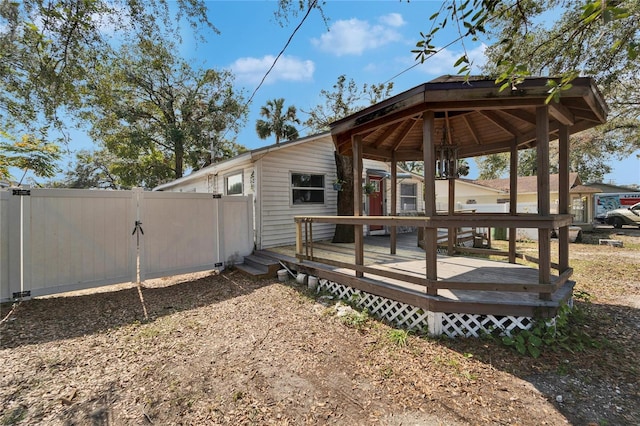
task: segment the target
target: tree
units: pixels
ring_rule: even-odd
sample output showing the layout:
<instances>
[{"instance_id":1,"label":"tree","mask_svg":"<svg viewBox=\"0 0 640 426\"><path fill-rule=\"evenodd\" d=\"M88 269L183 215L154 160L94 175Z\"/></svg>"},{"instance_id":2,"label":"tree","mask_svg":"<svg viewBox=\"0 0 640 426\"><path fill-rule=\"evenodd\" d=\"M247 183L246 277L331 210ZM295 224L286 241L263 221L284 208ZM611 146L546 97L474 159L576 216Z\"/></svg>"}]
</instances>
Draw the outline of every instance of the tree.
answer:
<instances>
[{"instance_id":1,"label":"tree","mask_svg":"<svg viewBox=\"0 0 640 426\"><path fill-rule=\"evenodd\" d=\"M602 181L604 175L611 172L611 166L607 163L608 157L603 157L601 144L593 144L592 141L596 139L593 135L597 130L591 129L587 131L571 137L572 150L570 150L569 161L570 171L578 173L581 181L586 182ZM509 169L509 153L501 153L482 157L476 159L479 169L479 179L496 179L502 177ZM533 176L537 174L537 160L535 148L518 151L517 176ZM559 155L558 142L554 141L550 143L550 173L559 173ZM586 140L584 147L580 145Z\"/></svg>"},{"instance_id":2,"label":"tree","mask_svg":"<svg viewBox=\"0 0 640 426\"><path fill-rule=\"evenodd\" d=\"M65 178L62 182L55 182L53 186L80 189L130 189L121 184L119 177L113 171L114 165L117 161L114 155L103 149L94 151L82 150L76 153L76 161L72 168L66 171Z\"/></svg>"},{"instance_id":3,"label":"tree","mask_svg":"<svg viewBox=\"0 0 640 426\"><path fill-rule=\"evenodd\" d=\"M379 102L382 98L389 95L393 87L393 83L373 85L369 86L365 83L360 90L353 79L347 80L345 75L340 75L333 87L334 91L322 90L320 94L324 99L324 103L317 106L308 112L309 116L305 124L316 131L327 131L331 122L338 120L366 107L365 100L372 104ZM338 192L337 209L338 215L352 215L354 208L354 193L353 164L352 157L340 155L336 152L335 156L337 179L343 182L342 190ZM346 243L353 242L355 238L353 226L337 224L335 230L333 239L334 243L342 242Z\"/></svg>"},{"instance_id":4,"label":"tree","mask_svg":"<svg viewBox=\"0 0 640 426\"><path fill-rule=\"evenodd\" d=\"M86 75L100 64L112 40L119 44L128 40L137 40L145 35L170 34L175 37L179 36L179 23L184 17L193 28L206 27L217 31L208 20L206 4L203 0L180 0L169 10L169 0L152 0L145 2L122 0L58 0L54 2L41 0L18 2L2 0L0 4L0 110L0 129L13 134L36 134L46 142L52 129L63 131L67 126L60 117L61 108L66 113L73 113L82 103L86 82Z\"/></svg>"},{"instance_id":5,"label":"tree","mask_svg":"<svg viewBox=\"0 0 640 426\"><path fill-rule=\"evenodd\" d=\"M0 141L0 178L10 179L9 167L15 167L24 170L25 173L30 170L38 177L44 177L49 178L54 176L58 170L56 163L60 158L60 152L59 147L55 144L45 142L31 135L23 135L20 141L17 141L12 144Z\"/></svg>"},{"instance_id":6,"label":"tree","mask_svg":"<svg viewBox=\"0 0 640 426\"><path fill-rule=\"evenodd\" d=\"M173 45L166 41L141 40L136 45L126 45L106 63L100 65L93 75L88 104L82 116L91 123L90 135L96 140L102 141L107 150L121 160L114 165L112 170L121 180L122 186L136 186L153 187L165 181L182 177L186 167L196 170L212 162L211 154L230 142L226 138L228 133L237 131L247 112L240 94L234 91L232 75L228 71L206 70L194 70L184 61L172 55Z\"/></svg>"},{"instance_id":7,"label":"tree","mask_svg":"<svg viewBox=\"0 0 640 426\"><path fill-rule=\"evenodd\" d=\"M260 108L260 116L265 118L265 120L259 119L256 122L256 132L261 139L265 139L275 134L277 145L281 139L290 140L297 139L299 134L297 129L290 123L300 124L300 120L296 117L297 111L295 106L289 106L283 113L284 103L284 98L268 100L266 104Z\"/></svg>"},{"instance_id":8,"label":"tree","mask_svg":"<svg viewBox=\"0 0 640 426\"><path fill-rule=\"evenodd\" d=\"M348 80L344 74L337 77L337 81L333 86L333 91L321 90L320 97L324 99L324 103L318 105L309 111L302 111L310 115L304 124L316 132L328 131L331 123L363 109L367 104L372 105L389 96L393 89L393 83L368 85L365 83L360 90L353 79Z\"/></svg>"},{"instance_id":9,"label":"tree","mask_svg":"<svg viewBox=\"0 0 640 426\"><path fill-rule=\"evenodd\" d=\"M432 15L433 29L423 34L414 51L418 60L424 61L437 51L435 40L439 30L452 24L464 29L460 33L460 40L477 40L483 34L499 40L487 50L489 60L485 72L506 88L516 84L528 75L550 75L560 77L550 82L549 102L562 95L562 90L569 87L573 78L581 74L594 76L611 109L608 122L594 130L571 137L571 169L580 173L584 181L600 178L609 169L608 161L628 155L640 149L640 92L636 89L640 83L640 63L637 59L640 52L640 2L633 0L606 2L598 0L558 2L554 0L545 0L537 2L490 0L472 0L464 3L453 0L445 3L438 13ZM470 61L466 52L458 60L459 72L468 75L470 71ZM496 164L492 159L484 165ZM494 172L487 169L486 174L490 175ZM550 16L549 10L557 12Z\"/></svg>"}]
</instances>

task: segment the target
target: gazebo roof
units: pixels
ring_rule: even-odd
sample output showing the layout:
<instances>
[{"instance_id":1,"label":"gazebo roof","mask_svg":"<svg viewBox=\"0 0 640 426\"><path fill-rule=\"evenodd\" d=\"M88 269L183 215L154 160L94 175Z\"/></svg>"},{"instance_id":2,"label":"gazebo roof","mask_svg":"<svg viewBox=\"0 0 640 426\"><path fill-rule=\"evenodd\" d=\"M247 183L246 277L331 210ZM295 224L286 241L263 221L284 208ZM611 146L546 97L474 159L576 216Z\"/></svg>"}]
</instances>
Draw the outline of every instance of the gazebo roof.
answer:
<instances>
[{"instance_id":1,"label":"gazebo roof","mask_svg":"<svg viewBox=\"0 0 640 426\"><path fill-rule=\"evenodd\" d=\"M423 160L423 111L434 111L435 118L436 140L458 146L458 157L463 158L508 151L515 141L519 150L536 146L536 108L544 106L549 93L548 78L542 77L526 78L521 84L511 89L501 90L494 80L481 77L466 78L455 76L444 76L413 88L331 124L331 132L338 153L352 156L352 136L362 136L363 157L388 161L394 157L398 160ZM560 101L549 101L549 140L557 139L560 126L567 125L570 133L575 133L606 122L607 107L593 79L581 76L573 81L571 88L562 91Z\"/></svg>"}]
</instances>

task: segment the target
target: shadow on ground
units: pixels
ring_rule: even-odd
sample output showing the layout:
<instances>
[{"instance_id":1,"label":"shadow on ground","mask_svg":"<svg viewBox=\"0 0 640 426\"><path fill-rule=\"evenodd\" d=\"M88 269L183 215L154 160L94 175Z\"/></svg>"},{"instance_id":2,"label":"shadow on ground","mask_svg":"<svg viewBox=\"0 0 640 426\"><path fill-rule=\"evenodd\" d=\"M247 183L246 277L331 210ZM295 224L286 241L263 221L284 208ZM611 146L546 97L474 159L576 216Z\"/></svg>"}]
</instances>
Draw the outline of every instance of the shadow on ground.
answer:
<instances>
[{"instance_id":1,"label":"shadow on ground","mask_svg":"<svg viewBox=\"0 0 640 426\"><path fill-rule=\"evenodd\" d=\"M242 278L237 271L226 271L219 275L212 275L189 281L180 282L167 286L142 288L142 300L136 287L119 290L73 296L67 295L33 299L21 302L0 327L0 349L13 348L28 344L36 344L92 334L134 323L141 323L177 312L194 309L248 294L257 289L270 284L274 280L254 281ZM12 304L6 303L0 307L0 317L4 318L12 308ZM22 323L21 318L29 318L29 321ZM148 318L144 318L146 309Z\"/></svg>"}]
</instances>

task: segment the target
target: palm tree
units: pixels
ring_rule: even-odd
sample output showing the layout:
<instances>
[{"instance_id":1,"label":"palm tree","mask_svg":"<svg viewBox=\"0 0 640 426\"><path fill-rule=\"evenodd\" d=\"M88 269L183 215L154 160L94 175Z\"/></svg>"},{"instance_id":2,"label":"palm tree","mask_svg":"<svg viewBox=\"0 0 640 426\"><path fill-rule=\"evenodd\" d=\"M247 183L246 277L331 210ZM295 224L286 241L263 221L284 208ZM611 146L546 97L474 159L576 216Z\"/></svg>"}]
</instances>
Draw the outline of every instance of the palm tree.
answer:
<instances>
[{"instance_id":1,"label":"palm tree","mask_svg":"<svg viewBox=\"0 0 640 426\"><path fill-rule=\"evenodd\" d=\"M256 130L258 135L261 139L265 139L274 134L276 138L276 144L279 144L281 138L288 140L298 139L298 131L291 123L295 123L300 124L300 120L296 116L296 108L290 105L283 114L284 99L280 98L267 101L266 105L261 107L260 114L266 120L258 119L256 123Z\"/></svg>"}]
</instances>

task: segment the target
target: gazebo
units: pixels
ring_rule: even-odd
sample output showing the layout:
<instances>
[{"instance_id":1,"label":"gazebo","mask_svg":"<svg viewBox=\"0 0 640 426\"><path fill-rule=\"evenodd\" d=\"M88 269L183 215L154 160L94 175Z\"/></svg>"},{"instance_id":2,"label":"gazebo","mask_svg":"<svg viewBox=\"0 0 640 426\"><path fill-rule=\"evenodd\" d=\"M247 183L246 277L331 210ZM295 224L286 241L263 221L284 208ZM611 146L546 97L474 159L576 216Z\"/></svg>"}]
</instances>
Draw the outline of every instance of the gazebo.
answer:
<instances>
[{"instance_id":1,"label":"gazebo","mask_svg":"<svg viewBox=\"0 0 640 426\"><path fill-rule=\"evenodd\" d=\"M296 219L300 230L297 248L299 260L304 260L303 245L313 242L303 241L302 224L319 222L355 224L355 255L352 267L356 279L379 272L363 264L363 226L372 224L388 226L390 230L390 252L396 253L396 226L405 225L424 228L425 276L418 278L412 276L408 281L424 287L424 304L414 297L405 298L406 302L432 310L450 312L453 308L439 297L439 289L517 294L534 293L539 302L523 306L515 304L475 304L468 301L455 309L472 314L517 315L532 316L546 306L543 315L553 316L559 304L570 299L574 282L569 281L572 271L569 265L569 230L572 220L569 210L569 135L606 122L607 107L592 78L577 78L554 99L549 100L549 77L527 78L516 85L503 89L492 79L477 77L468 78L444 76L413 88L331 124L331 133L338 153L353 157L354 179L354 216L318 217L300 217ZM516 261L516 228L533 228L538 230L538 269L536 282L521 283L506 272L499 282L447 279L439 278L438 228L448 228L448 254L455 254L455 229L461 227L498 227L510 229L508 252L503 253L513 265ZM390 216L363 217L363 157L391 162L391 199L396 201L397 161L424 161L425 203L425 217L398 217L396 203L392 202ZM508 213L485 214L456 212L454 202L458 160L502 152L510 152L510 209ZM538 206L536 214L524 214L516 212L518 150L535 147L537 155ZM559 199L558 214L551 214L549 193L550 141L558 139L559 143ZM447 212L436 212L435 183L437 179L448 179L449 203ZM558 263L551 261L551 233L554 229L558 236ZM350 280L350 285L359 286L356 281Z\"/></svg>"}]
</instances>

